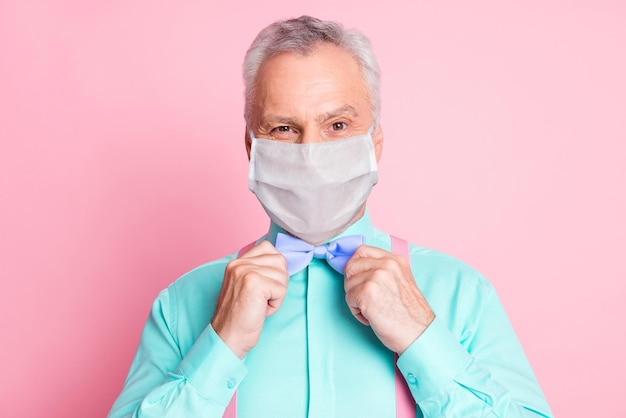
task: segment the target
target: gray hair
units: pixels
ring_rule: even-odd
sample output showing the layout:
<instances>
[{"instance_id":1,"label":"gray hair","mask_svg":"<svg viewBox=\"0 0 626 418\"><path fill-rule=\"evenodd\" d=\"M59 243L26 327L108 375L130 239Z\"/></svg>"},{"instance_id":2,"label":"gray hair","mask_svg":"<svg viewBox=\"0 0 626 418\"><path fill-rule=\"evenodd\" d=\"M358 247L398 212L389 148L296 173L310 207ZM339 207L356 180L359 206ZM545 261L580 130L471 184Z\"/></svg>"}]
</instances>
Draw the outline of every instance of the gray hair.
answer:
<instances>
[{"instance_id":1,"label":"gray hair","mask_svg":"<svg viewBox=\"0 0 626 418\"><path fill-rule=\"evenodd\" d=\"M308 16L302 16L296 19L278 21L264 28L257 36L247 51L243 65L243 75L245 87L245 100L244 117L249 128L251 125L252 102L254 97L256 77L259 69L264 62L274 56L284 52L306 55L322 42L327 42L335 45L347 52L358 62L366 85L371 106L375 126L379 123L381 102L380 93L380 70L370 42L367 37L355 29L345 30L340 23L329 21L324 21Z\"/></svg>"}]
</instances>

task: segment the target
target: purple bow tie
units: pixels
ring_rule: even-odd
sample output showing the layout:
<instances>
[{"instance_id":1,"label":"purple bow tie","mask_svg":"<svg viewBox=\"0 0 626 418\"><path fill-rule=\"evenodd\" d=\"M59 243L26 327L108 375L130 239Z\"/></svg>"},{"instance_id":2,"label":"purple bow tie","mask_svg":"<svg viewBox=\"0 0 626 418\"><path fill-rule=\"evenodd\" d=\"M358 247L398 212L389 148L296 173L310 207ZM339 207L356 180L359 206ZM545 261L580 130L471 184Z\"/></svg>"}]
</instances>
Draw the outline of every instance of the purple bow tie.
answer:
<instances>
[{"instance_id":1,"label":"purple bow tie","mask_svg":"<svg viewBox=\"0 0 626 418\"><path fill-rule=\"evenodd\" d=\"M277 233L275 248L284 255L288 262L288 272L290 276L304 269L311 261L314 257L320 259L325 258L329 265L339 273L344 274L345 265L359 246L365 243L365 237L361 235L354 235L342 237L328 243L315 246L307 243L298 238L282 233Z\"/></svg>"}]
</instances>

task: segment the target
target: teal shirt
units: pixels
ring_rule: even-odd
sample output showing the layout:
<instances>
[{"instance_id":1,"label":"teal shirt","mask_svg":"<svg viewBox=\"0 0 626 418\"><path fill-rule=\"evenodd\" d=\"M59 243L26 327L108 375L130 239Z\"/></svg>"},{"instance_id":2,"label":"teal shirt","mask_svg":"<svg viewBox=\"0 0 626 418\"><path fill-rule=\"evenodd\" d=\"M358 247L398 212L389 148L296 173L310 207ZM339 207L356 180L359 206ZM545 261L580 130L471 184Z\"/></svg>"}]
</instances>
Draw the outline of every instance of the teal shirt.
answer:
<instances>
[{"instance_id":1,"label":"teal shirt","mask_svg":"<svg viewBox=\"0 0 626 418\"><path fill-rule=\"evenodd\" d=\"M394 357L369 328L356 320L346 305L343 278L322 260L314 259L307 268L291 277L286 297L280 309L266 321L258 343L242 361L226 346L210 325L227 263L238 255L234 254L195 269L181 277L161 292L154 303L142 335L139 347L122 391L108 417L220 417L237 390L237 418L289 417L330 418L360 417L395 418ZM468 266L442 253L412 245L410 251L412 271L418 286L437 316L432 324L398 359L397 364L416 401L416 417L551 417L551 412L497 296L490 283ZM390 250L390 236L373 227L368 212L340 235L363 234L368 245ZM273 243L280 228L272 224L266 238Z\"/></svg>"}]
</instances>

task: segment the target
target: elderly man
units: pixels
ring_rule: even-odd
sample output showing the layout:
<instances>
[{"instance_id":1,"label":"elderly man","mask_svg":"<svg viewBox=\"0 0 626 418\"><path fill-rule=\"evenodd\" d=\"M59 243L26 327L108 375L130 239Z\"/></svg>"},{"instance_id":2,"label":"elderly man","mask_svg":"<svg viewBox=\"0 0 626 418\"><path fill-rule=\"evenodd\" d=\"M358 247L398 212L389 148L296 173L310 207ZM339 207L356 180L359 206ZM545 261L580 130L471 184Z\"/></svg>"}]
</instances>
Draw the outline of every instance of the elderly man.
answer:
<instances>
[{"instance_id":1,"label":"elderly man","mask_svg":"<svg viewBox=\"0 0 626 418\"><path fill-rule=\"evenodd\" d=\"M137 353L122 392L110 412L110 417L321 417L499 417L546 416L552 415L492 286L474 270L449 256L404 242L373 228L365 202L377 178L377 165L382 153L383 135L379 122L380 102L378 67L368 40L357 31L346 31L338 24L305 17L270 24L256 37L244 61L245 97L245 145L250 160L249 185L272 220L267 234L238 253L202 266L181 277L158 295L146 324Z\"/></svg>"}]
</instances>

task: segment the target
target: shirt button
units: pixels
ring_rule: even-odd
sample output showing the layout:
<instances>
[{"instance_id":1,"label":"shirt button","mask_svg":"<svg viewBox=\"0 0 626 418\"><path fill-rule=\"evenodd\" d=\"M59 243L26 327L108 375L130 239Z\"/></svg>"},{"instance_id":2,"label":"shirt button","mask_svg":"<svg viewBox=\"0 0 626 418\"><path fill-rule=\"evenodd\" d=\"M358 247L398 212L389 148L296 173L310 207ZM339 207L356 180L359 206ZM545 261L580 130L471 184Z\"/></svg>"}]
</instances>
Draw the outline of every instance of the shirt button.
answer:
<instances>
[{"instance_id":1,"label":"shirt button","mask_svg":"<svg viewBox=\"0 0 626 418\"><path fill-rule=\"evenodd\" d=\"M417 380L415 376L411 373L410 372L407 376L407 382L412 385L417 385Z\"/></svg>"},{"instance_id":2,"label":"shirt button","mask_svg":"<svg viewBox=\"0 0 626 418\"><path fill-rule=\"evenodd\" d=\"M230 379L227 379L226 384L228 388L229 389L233 389L236 385L236 379L232 378L228 378Z\"/></svg>"}]
</instances>

